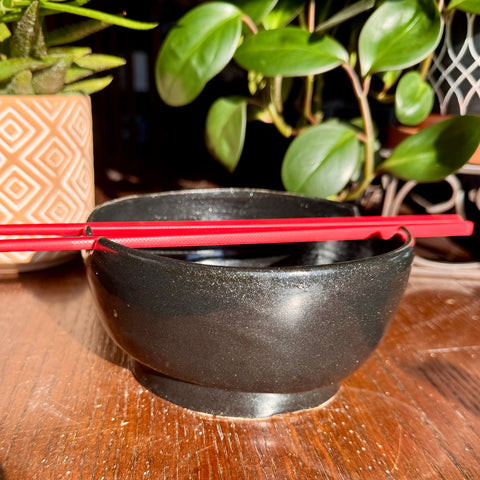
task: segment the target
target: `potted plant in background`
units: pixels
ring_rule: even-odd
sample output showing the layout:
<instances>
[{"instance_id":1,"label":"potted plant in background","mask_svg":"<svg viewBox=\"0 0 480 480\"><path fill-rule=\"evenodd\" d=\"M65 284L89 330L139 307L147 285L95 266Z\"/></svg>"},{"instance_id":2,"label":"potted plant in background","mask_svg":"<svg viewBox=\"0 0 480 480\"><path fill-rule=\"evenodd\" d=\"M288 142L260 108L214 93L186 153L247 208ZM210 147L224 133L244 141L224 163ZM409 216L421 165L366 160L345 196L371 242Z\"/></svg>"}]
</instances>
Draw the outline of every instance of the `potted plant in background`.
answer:
<instances>
[{"instance_id":1,"label":"potted plant in background","mask_svg":"<svg viewBox=\"0 0 480 480\"><path fill-rule=\"evenodd\" d=\"M419 71L432 87L431 100L434 104L433 113L429 115L419 124L415 122L400 122L401 116L397 117L397 122L389 126L386 142L386 146L392 148L405 138L431 125L447 119L454 115L480 115L480 90L478 80L480 76L480 45L479 41L480 25L477 18L480 11L480 0L452 0L447 5L442 4L441 9L444 22L444 31L439 45L422 63ZM480 189L480 148L477 149L466 164L453 174L447 176L440 182L429 184L419 184L415 181L403 182L392 176L383 176L381 189L377 186L370 191L370 198L383 199L382 210L385 215L394 215L400 211L426 213L457 213L475 222L477 228L471 237L418 242L420 254L416 258L416 265L427 269L434 268L437 273L442 269L451 274L452 270L461 266L463 270L478 271L479 266L480 226L480 205L478 193ZM422 250L424 243L428 248Z\"/></svg>"},{"instance_id":2,"label":"potted plant in background","mask_svg":"<svg viewBox=\"0 0 480 480\"><path fill-rule=\"evenodd\" d=\"M372 102L394 102L396 115L404 123L415 124L425 120L433 106L433 88L425 81L427 60L439 43L443 32L442 14L455 8L469 9L477 0L452 0L448 5L434 0L364 0L356 1L237 0L229 2L208 2L195 7L182 17L166 38L159 51L156 66L156 80L159 93L164 102L172 106L182 106L191 102L200 94L207 83L233 61L244 70L248 94L218 98L210 108L206 122L206 143L211 153L230 171L234 171L240 161L248 130L248 119L273 124L281 135L291 140L282 162L281 177L287 191L345 201L356 201L379 175L387 173L403 180L435 182L458 170L471 156L480 142L480 118L468 115L454 117L426 129L400 143L386 159L380 156L379 132L372 113ZM326 118L323 109L323 96L332 73L342 69L358 106L359 115L348 118Z\"/></svg>"},{"instance_id":3,"label":"potted plant in background","mask_svg":"<svg viewBox=\"0 0 480 480\"><path fill-rule=\"evenodd\" d=\"M112 80L111 76L97 77L97 73L123 65L124 59L104 54L93 54L90 48L72 45L76 42L111 25L135 29L152 29L156 24L137 21L84 7L89 0L55 1L33 0L29 1L11 0L0 3L0 223L84 222L94 205L92 122L91 105L89 95L106 87ZM21 271L41 268L65 261L70 255L63 253L32 254L28 253L1 253L0 271ZM86 18L58 27L52 15L62 13Z\"/></svg>"}]
</instances>

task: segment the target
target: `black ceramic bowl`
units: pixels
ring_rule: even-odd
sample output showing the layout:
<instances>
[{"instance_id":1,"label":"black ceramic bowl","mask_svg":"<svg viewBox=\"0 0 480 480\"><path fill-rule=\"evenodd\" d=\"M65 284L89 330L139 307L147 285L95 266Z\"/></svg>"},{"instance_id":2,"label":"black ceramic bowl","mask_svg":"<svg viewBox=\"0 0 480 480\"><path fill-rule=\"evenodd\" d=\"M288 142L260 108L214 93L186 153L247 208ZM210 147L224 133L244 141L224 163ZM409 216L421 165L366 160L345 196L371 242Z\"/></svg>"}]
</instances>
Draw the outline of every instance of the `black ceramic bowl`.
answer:
<instances>
[{"instance_id":1,"label":"black ceramic bowl","mask_svg":"<svg viewBox=\"0 0 480 480\"><path fill-rule=\"evenodd\" d=\"M90 285L107 331L116 343L134 359L132 368L138 380L162 398L191 409L213 414L246 417L261 417L318 406L330 399L344 380L370 355L380 341L405 289L413 254L413 243L407 231L388 240L372 239L361 241L318 242L313 243L190 249L141 250L124 247L105 239L99 241L113 251L91 251L84 256ZM89 221L156 220L346 216L355 214L355 210L347 205L282 193L252 190L215 189L173 192L125 198L101 205L90 216Z\"/></svg>"}]
</instances>

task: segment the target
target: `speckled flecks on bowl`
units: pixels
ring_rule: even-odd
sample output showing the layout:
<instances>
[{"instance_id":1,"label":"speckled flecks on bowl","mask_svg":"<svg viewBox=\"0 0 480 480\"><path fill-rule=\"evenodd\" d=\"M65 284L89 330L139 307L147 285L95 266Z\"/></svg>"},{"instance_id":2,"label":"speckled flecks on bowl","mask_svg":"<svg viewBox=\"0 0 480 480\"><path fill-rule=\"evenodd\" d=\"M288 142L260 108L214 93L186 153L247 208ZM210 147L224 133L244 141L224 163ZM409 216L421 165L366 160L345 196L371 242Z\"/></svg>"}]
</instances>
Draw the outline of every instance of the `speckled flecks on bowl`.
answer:
<instances>
[{"instance_id":1,"label":"speckled flecks on bowl","mask_svg":"<svg viewBox=\"0 0 480 480\"><path fill-rule=\"evenodd\" d=\"M114 341L134 359L133 371L140 382L165 399L188 408L212 414L255 418L317 406L329 400L338 389L342 381L360 366L378 345L402 297L408 278L413 255L413 242L406 233L387 240L343 241L214 248L147 250L129 249L105 239L99 241L112 251L95 250L84 255L90 285L106 329ZM240 218L347 216L355 214L355 210L347 205L271 191L232 189L213 189L173 192L124 198L101 205L91 214L90 221L219 219Z\"/></svg>"}]
</instances>

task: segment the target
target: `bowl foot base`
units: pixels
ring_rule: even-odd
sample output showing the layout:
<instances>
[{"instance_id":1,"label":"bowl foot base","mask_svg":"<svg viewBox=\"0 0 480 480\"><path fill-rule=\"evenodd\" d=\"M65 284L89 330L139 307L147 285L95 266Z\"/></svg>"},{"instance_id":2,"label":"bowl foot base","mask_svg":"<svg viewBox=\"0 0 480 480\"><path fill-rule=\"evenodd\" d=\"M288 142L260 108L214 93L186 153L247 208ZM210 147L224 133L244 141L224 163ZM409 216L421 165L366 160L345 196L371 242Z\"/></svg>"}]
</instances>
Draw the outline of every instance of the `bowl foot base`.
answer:
<instances>
[{"instance_id":1,"label":"bowl foot base","mask_svg":"<svg viewBox=\"0 0 480 480\"><path fill-rule=\"evenodd\" d=\"M317 407L331 400L340 387L336 384L323 387L311 391L288 393L268 393L246 392L207 387L189 383L165 376L134 361L132 371L138 381L146 388L165 400L188 409L213 415L248 418L264 418L277 414L297 411Z\"/></svg>"}]
</instances>

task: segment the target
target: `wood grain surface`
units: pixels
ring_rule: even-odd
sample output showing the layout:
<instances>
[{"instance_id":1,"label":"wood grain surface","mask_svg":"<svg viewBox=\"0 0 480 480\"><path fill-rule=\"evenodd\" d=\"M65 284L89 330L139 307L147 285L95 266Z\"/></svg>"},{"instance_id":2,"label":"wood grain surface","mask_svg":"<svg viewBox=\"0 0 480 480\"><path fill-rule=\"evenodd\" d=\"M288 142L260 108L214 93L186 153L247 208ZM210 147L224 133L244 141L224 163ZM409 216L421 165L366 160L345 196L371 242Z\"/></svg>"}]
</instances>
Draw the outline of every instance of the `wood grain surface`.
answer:
<instances>
[{"instance_id":1,"label":"wood grain surface","mask_svg":"<svg viewBox=\"0 0 480 480\"><path fill-rule=\"evenodd\" d=\"M336 397L324 407L262 420L242 420L208 416L183 409L158 398L138 384L128 369L129 360L107 337L96 314L80 260L62 267L0 280L0 480L92 479L96 480L165 479L446 479L480 479L480 281L457 278L425 277L413 274L399 309L384 340L368 361L344 383Z\"/></svg>"}]
</instances>

